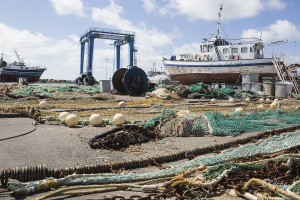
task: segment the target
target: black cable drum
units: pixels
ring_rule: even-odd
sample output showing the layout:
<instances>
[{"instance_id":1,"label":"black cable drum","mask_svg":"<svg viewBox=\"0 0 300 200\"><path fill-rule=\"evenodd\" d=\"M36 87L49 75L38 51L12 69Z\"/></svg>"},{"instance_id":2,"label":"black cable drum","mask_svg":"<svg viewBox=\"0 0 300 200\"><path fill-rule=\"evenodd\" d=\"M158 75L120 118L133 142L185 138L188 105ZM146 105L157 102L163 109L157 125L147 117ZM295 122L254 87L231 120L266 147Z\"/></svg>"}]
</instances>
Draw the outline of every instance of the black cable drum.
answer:
<instances>
[{"instance_id":1,"label":"black cable drum","mask_svg":"<svg viewBox=\"0 0 300 200\"><path fill-rule=\"evenodd\" d=\"M126 90L130 95L140 95L145 92L147 91L148 85L148 79L146 74L141 68L135 67L133 67L131 68L125 72L123 79L123 83Z\"/></svg>"},{"instance_id":2,"label":"black cable drum","mask_svg":"<svg viewBox=\"0 0 300 200\"><path fill-rule=\"evenodd\" d=\"M117 91L122 93L127 92L127 91L124 86L123 81L122 82L125 73L126 73L128 69L124 68L121 68L119 69L113 74L112 79L113 86Z\"/></svg>"}]
</instances>

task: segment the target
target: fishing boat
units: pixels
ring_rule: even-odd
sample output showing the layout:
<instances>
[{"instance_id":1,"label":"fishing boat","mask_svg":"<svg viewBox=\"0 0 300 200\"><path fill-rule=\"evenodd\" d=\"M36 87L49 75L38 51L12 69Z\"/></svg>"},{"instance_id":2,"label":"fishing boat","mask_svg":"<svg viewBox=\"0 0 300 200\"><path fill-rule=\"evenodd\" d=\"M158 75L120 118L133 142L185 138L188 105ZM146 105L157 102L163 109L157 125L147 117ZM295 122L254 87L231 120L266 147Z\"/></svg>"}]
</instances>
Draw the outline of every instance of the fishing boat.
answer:
<instances>
[{"instance_id":1,"label":"fishing boat","mask_svg":"<svg viewBox=\"0 0 300 200\"><path fill-rule=\"evenodd\" d=\"M169 59L163 58L163 63L167 73L172 81L180 81L180 83L188 85L200 82L207 83L219 83L234 84L241 83L242 74L259 74L260 81L262 77L273 77L277 76L277 72L274 63L275 58L272 57L266 58L264 54L264 44L260 38L242 38L237 40L221 37L220 31L221 27L221 16L222 6L220 6L220 11L218 14L219 18L217 22L217 33L210 36L209 40L204 38L199 47L199 52L195 53L184 53L177 55L172 55ZM276 62L280 62L277 58Z\"/></svg>"},{"instance_id":2,"label":"fishing boat","mask_svg":"<svg viewBox=\"0 0 300 200\"><path fill-rule=\"evenodd\" d=\"M46 69L46 67L30 67L25 65L25 63L20 57L17 53L16 49L15 51L14 51L18 60L13 62L9 64L7 64L7 62L3 60L3 53L0 60L0 82L15 82L19 80L19 78L23 78L26 82L37 82L40 78L43 73Z\"/></svg>"}]
</instances>

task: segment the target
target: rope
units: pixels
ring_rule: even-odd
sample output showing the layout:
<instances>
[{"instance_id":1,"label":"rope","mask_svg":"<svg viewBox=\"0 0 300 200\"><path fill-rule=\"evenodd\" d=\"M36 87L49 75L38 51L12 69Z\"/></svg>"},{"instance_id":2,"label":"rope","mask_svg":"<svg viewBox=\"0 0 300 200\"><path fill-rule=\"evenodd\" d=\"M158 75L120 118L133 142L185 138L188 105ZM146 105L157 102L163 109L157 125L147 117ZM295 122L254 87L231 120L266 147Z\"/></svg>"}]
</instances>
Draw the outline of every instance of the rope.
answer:
<instances>
[{"instance_id":1,"label":"rope","mask_svg":"<svg viewBox=\"0 0 300 200\"><path fill-rule=\"evenodd\" d=\"M102 185L82 186L74 186L60 189L45 195L37 198L34 200L41 200L53 197L65 195L75 195L81 194L79 195L88 194L92 194L98 192L107 192L117 190L123 190L129 188L140 188L142 187L134 184L110 184L108 185ZM89 190L86 189L91 189Z\"/></svg>"},{"instance_id":2,"label":"rope","mask_svg":"<svg viewBox=\"0 0 300 200\"><path fill-rule=\"evenodd\" d=\"M277 186L271 184L263 180L255 178L251 178L248 182L246 182L243 188L245 190L246 190L251 186L255 185L259 185L277 194L279 194L294 200L300 199L300 195L297 194L289 191L286 191L282 189Z\"/></svg>"},{"instance_id":3,"label":"rope","mask_svg":"<svg viewBox=\"0 0 300 200\"><path fill-rule=\"evenodd\" d=\"M0 113L0 118L13 118L22 117L22 114L20 113Z\"/></svg>"},{"instance_id":4,"label":"rope","mask_svg":"<svg viewBox=\"0 0 300 200\"><path fill-rule=\"evenodd\" d=\"M236 81L234 85L237 85L242 74L240 72L239 76Z\"/></svg>"},{"instance_id":5,"label":"rope","mask_svg":"<svg viewBox=\"0 0 300 200\"><path fill-rule=\"evenodd\" d=\"M35 131L37 128L36 124L33 122L32 125L33 126L35 127L31 130L27 132L17 135L9 137L4 138L0 138L0 141L3 141L15 138L23 136L31 133Z\"/></svg>"}]
</instances>

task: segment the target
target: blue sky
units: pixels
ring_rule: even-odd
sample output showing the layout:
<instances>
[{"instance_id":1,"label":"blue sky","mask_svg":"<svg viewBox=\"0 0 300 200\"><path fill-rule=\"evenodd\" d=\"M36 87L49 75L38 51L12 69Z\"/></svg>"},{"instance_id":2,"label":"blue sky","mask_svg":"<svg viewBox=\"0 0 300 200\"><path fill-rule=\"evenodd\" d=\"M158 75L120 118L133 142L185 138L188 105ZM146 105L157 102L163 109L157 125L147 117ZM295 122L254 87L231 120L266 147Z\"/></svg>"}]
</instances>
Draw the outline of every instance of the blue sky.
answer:
<instances>
[{"instance_id":1,"label":"blue sky","mask_svg":"<svg viewBox=\"0 0 300 200\"><path fill-rule=\"evenodd\" d=\"M147 71L155 65L159 71L162 66L162 57L168 57L176 53L194 53L198 52L200 42L211 34L216 32L216 23L219 4L223 4L222 19L223 27L230 38L251 37L261 37L267 45L273 41L288 40L288 42L274 48L275 53L280 56L283 52L288 64L300 62L300 19L299 12L300 0L96 0L1 0L0 25L0 50L8 62L16 60L12 50L15 48L28 65L38 65L47 67L47 71L43 74L42 78L64 79L73 80L79 75L80 55L80 46L79 39L82 34L91 27L115 29L135 32L138 51L137 58L138 66ZM112 41L97 39L95 43L93 75L99 80L106 79L106 58L108 79L112 76L114 63L114 47L110 45ZM121 67L128 67L128 45L123 45L121 53ZM270 55L272 51L272 46L267 46L266 53Z\"/></svg>"}]
</instances>

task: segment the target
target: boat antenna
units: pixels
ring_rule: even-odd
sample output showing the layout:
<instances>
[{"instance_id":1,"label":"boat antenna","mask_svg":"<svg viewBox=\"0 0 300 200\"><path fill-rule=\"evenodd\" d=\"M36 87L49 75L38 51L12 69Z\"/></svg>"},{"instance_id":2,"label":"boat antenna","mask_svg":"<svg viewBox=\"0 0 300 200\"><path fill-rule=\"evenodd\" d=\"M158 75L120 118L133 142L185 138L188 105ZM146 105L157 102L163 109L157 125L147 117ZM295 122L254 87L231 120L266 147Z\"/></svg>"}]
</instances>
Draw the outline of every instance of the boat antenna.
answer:
<instances>
[{"instance_id":1,"label":"boat antenna","mask_svg":"<svg viewBox=\"0 0 300 200\"><path fill-rule=\"evenodd\" d=\"M217 25L218 23L217 32L217 36L221 35L220 34L221 19L221 12L223 9L222 5L221 4L219 9L220 11L218 14L218 18Z\"/></svg>"},{"instance_id":2,"label":"boat antenna","mask_svg":"<svg viewBox=\"0 0 300 200\"><path fill-rule=\"evenodd\" d=\"M262 31L259 39L259 42L262 42L262 38L261 40L263 32Z\"/></svg>"}]
</instances>

